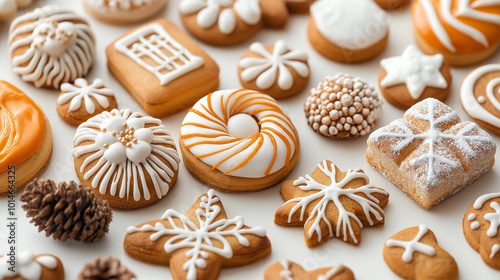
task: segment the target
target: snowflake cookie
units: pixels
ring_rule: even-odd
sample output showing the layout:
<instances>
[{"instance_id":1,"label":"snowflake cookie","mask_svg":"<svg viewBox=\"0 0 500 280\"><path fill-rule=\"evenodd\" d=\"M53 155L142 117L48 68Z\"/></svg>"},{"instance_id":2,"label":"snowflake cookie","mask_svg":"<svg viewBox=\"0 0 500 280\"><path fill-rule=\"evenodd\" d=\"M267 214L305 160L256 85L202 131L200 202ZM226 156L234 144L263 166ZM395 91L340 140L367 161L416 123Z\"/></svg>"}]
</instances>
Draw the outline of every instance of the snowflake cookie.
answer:
<instances>
[{"instance_id":1,"label":"snowflake cookie","mask_svg":"<svg viewBox=\"0 0 500 280\"><path fill-rule=\"evenodd\" d=\"M287 202L275 212L275 223L282 226L304 226L304 234L307 247L315 247L325 242L330 238L335 236L350 244L357 245L361 242L361 228L368 226L378 227L384 225L384 212L382 208L388 203L389 195L385 190L371 186L367 175L359 168L342 172L330 161L326 160L318 164L313 174L284 182L281 187L280 191L282 198Z\"/></svg>"},{"instance_id":2,"label":"snowflake cookie","mask_svg":"<svg viewBox=\"0 0 500 280\"><path fill-rule=\"evenodd\" d=\"M267 256L271 253L271 245L264 228L246 226L242 215L228 220L224 207L219 199L212 188L207 194L200 196L190 209L183 215L172 209L167 210L162 216L160 220L155 220L143 223L136 227L128 227L124 242L125 251L131 256L137 259L148 263L165 265L169 266L174 279L194 280L199 279L207 280L216 279L222 267L233 267L240 266L254 262Z\"/></svg>"},{"instance_id":3,"label":"snowflake cookie","mask_svg":"<svg viewBox=\"0 0 500 280\"><path fill-rule=\"evenodd\" d=\"M435 279L450 280L454 280L458 279L458 267L454 258L447 252L439 246L435 234L425 225L421 224L420 226L408 228L398 232L389 238L385 243L383 249L383 256L385 261L391 270L403 279L408 279L431 280Z\"/></svg>"},{"instance_id":4,"label":"snowflake cookie","mask_svg":"<svg viewBox=\"0 0 500 280\"><path fill-rule=\"evenodd\" d=\"M458 114L445 104L433 98L428 98L418 103L407 110L402 119L397 119L388 125L373 132L368 139L367 160L369 164L401 189L422 208L428 209L454 193L467 186L486 172L493 166L496 144L489 134L482 130L474 122L461 122Z\"/></svg>"},{"instance_id":5,"label":"snowflake cookie","mask_svg":"<svg viewBox=\"0 0 500 280\"><path fill-rule=\"evenodd\" d=\"M482 259L487 265L495 269L500 270L500 235L499 231L500 223L500 192L498 193L492 193L483 195L470 205L463 219L463 230L466 240L473 249L480 253Z\"/></svg>"},{"instance_id":6,"label":"snowflake cookie","mask_svg":"<svg viewBox=\"0 0 500 280\"><path fill-rule=\"evenodd\" d=\"M0 279L31 280L64 280L65 274L63 265L60 259L54 255L46 254L40 254L36 255L29 251L20 251L12 260L12 257L8 255L0 255ZM13 260L15 263L15 271L12 271L9 262Z\"/></svg>"},{"instance_id":7,"label":"snowflake cookie","mask_svg":"<svg viewBox=\"0 0 500 280\"><path fill-rule=\"evenodd\" d=\"M353 272L347 267L340 264L336 265L332 267L325 267L310 271L307 271L298 264L285 259L276 262L267 268L264 274L264 280L308 280L306 279L315 280L354 280L355 278Z\"/></svg>"}]
</instances>

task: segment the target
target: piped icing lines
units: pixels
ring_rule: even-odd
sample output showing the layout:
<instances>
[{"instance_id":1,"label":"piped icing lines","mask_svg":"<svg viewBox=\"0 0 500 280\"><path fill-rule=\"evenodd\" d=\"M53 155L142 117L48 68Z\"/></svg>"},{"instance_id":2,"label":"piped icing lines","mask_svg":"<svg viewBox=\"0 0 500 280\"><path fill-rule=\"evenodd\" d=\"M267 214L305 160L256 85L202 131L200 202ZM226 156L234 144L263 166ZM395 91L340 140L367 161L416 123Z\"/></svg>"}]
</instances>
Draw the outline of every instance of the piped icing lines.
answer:
<instances>
[{"instance_id":1,"label":"piped icing lines","mask_svg":"<svg viewBox=\"0 0 500 280\"><path fill-rule=\"evenodd\" d=\"M443 64L443 55L439 54L433 55L431 56L425 55L413 45L409 45L404 51L402 55L381 60L381 65L387 73L387 74L381 82L381 86L388 87L405 83L411 97L416 100L419 99L424 90L428 87L433 87L442 89L447 87L448 85L440 70Z\"/></svg>"},{"instance_id":2,"label":"piped icing lines","mask_svg":"<svg viewBox=\"0 0 500 280\"><path fill-rule=\"evenodd\" d=\"M481 152L497 148L494 140L474 123L470 122L460 122L458 114L445 104L433 98L427 98L410 108L405 114L404 118L396 120L387 126L372 133L368 139L373 143L379 142L383 140L388 142L391 148L386 150L390 157L398 159L397 164L412 175L422 188L426 188L438 185L456 171L468 168L463 160L470 160L478 157ZM416 149L405 158L400 160L400 155L410 147Z\"/></svg>"},{"instance_id":3,"label":"piped icing lines","mask_svg":"<svg viewBox=\"0 0 500 280\"><path fill-rule=\"evenodd\" d=\"M130 10L135 7L146 6L148 6L155 2L158 2L158 0L88 0L88 3L97 9L105 9L107 8L113 11L121 9L124 10Z\"/></svg>"},{"instance_id":4,"label":"piped icing lines","mask_svg":"<svg viewBox=\"0 0 500 280\"><path fill-rule=\"evenodd\" d=\"M44 255L36 257L32 252L26 251L20 251L16 257L17 261L16 262L15 271L10 270L8 262L10 257L6 255L0 258L0 279L11 278L20 276L24 279L31 280L40 280L42 275L42 267L52 270L56 269L58 265L57 259L53 256L49 255Z\"/></svg>"},{"instance_id":5,"label":"piped icing lines","mask_svg":"<svg viewBox=\"0 0 500 280\"><path fill-rule=\"evenodd\" d=\"M283 40L278 40L274 45L272 53L261 43L257 42L250 45L250 50L260 57L246 57L240 60L238 65L243 69L241 77L244 81L248 82L256 79L256 83L257 87L263 90L268 89L274 85L277 80L280 90L288 90L293 87L294 82L292 74L288 68L289 67L295 71L300 77L304 78L308 77L310 72L307 63L307 55L304 51L298 50L290 50Z\"/></svg>"},{"instance_id":6,"label":"piped icing lines","mask_svg":"<svg viewBox=\"0 0 500 280\"><path fill-rule=\"evenodd\" d=\"M150 178L156 194L159 199L166 195L169 190L169 184L179 166L180 159L175 148L175 143L159 119L146 116L136 112L132 112L128 109L122 111L114 109L110 112L104 112L91 118L77 128L74 140L75 148L71 151L74 157L86 157L80 169L85 180L94 177L91 184L93 188L98 188L100 194L104 194L108 192L113 196L132 198L137 202L142 198L148 201L151 197L146 180ZM90 140L90 144L81 144Z\"/></svg>"},{"instance_id":7,"label":"piped icing lines","mask_svg":"<svg viewBox=\"0 0 500 280\"><path fill-rule=\"evenodd\" d=\"M9 42L14 72L21 76L24 81L32 82L36 87L49 86L59 89L60 83L69 82L85 75L89 70L93 62L95 53L95 38L85 19L72 12L53 6L45 6L23 15L15 19L10 26ZM14 55L15 50L27 48L22 54Z\"/></svg>"},{"instance_id":8,"label":"piped icing lines","mask_svg":"<svg viewBox=\"0 0 500 280\"><path fill-rule=\"evenodd\" d=\"M329 280L333 277L339 274L344 271L345 267L341 264L340 264L333 267L328 271L324 274L317 277L317 280Z\"/></svg>"},{"instance_id":9,"label":"piped icing lines","mask_svg":"<svg viewBox=\"0 0 500 280\"><path fill-rule=\"evenodd\" d=\"M91 97L103 108L108 108L110 104L107 96L114 96L114 93L111 89L104 87L104 83L102 79L96 79L90 84L84 78L79 78L75 80L74 85L69 83L65 83L61 85L61 90L63 93L58 97L57 104L64 104L70 101L69 111L75 111L81 108L83 102L86 112L92 114L97 110L94 102Z\"/></svg>"},{"instance_id":10,"label":"piped icing lines","mask_svg":"<svg viewBox=\"0 0 500 280\"><path fill-rule=\"evenodd\" d=\"M500 113L500 102L497 97L500 93L500 64L491 64L482 66L474 70L466 76L462 83L460 90L460 96L462 105L469 115L474 118L488 123L499 128L500 128L500 118L491 112L485 109L484 105L491 104L494 109L498 113ZM484 85L486 83L485 92L476 92L476 85Z\"/></svg>"},{"instance_id":11,"label":"piped icing lines","mask_svg":"<svg viewBox=\"0 0 500 280\"><path fill-rule=\"evenodd\" d=\"M189 50L174 39L160 23L154 23L145 26L133 32L117 41L114 46L118 51L127 56L139 65L149 71L157 77L161 85L166 85L179 77L199 68L204 64L203 58L192 54Z\"/></svg>"},{"instance_id":12,"label":"piped icing lines","mask_svg":"<svg viewBox=\"0 0 500 280\"><path fill-rule=\"evenodd\" d=\"M500 26L500 14L496 13L485 12L477 9L487 7L500 7L500 1L496 0L478 0L471 3L471 0L442 0L438 1L432 0L418 0L422 6L433 32L444 47L453 53L457 52L457 46L447 29L450 27L463 34L487 48L491 44L483 32L474 26L468 24L460 19L471 19L479 22L483 24L488 23L495 24Z\"/></svg>"},{"instance_id":13,"label":"piped icing lines","mask_svg":"<svg viewBox=\"0 0 500 280\"><path fill-rule=\"evenodd\" d=\"M427 226L421 224L419 227L419 231L413 240L409 241L405 241L390 239L385 242L388 247L404 247L404 252L402 255L402 260L407 263L412 261L414 252L419 252L425 254L429 256L433 256L436 254L436 250L432 246L425 244L420 241L423 236L427 234L428 230Z\"/></svg>"},{"instance_id":14,"label":"piped icing lines","mask_svg":"<svg viewBox=\"0 0 500 280\"><path fill-rule=\"evenodd\" d=\"M220 32L227 35L232 33L236 28L238 18L248 25L257 25L261 20L262 12L260 7L259 0L182 0L179 5L179 9L182 14L187 15L197 14L196 21L199 26L207 30L217 24Z\"/></svg>"},{"instance_id":15,"label":"piped icing lines","mask_svg":"<svg viewBox=\"0 0 500 280\"><path fill-rule=\"evenodd\" d=\"M293 280L293 275L290 269L290 262L286 259L284 259L280 261L280 265L282 266L282 269L279 274L280 277L286 280Z\"/></svg>"},{"instance_id":16,"label":"piped icing lines","mask_svg":"<svg viewBox=\"0 0 500 280\"><path fill-rule=\"evenodd\" d=\"M496 240L500 240L498 230L500 226L500 193L493 193L487 194L481 196L474 202L473 207L476 210L480 210L486 202L492 199L496 199L490 203L488 212L483 215L482 219L488 222L489 226L486 232L486 236L490 238L496 238ZM481 228L481 223L476 220L480 214L472 213L468 215L468 220L470 223L470 228L473 230L477 230ZM489 257L492 258L499 252L500 248L500 243L498 244L494 244L492 245Z\"/></svg>"},{"instance_id":17,"label":"piped icing lines","mask_svg":"<svg viewBox=\"0 0 500 280\"><path fill-rule=\"evenodd\" d=\"M299 146L299 139L294 126L290 120L284 113L278 103L268 95L254 91L241 89L243 90L223 90L212 93L199 100L188 113L183 122L180 135L185 147L197 158L216 169L228 175L250 178L260 178L273 173L288 165ZM239 138L229 133L228 126L229 120L240 114L245 114L254 118L260 127L260 132L248 138ZM247 118L237 118L246 122Z\"/></svg>"},{"instance_id":18,"label":"piped icing lines","mask_svg":"<svg viewBox=\"0 0 500 280\"><path fill-rule=\"evenodd\" d=\"M336 265L332 267L326 267L320 268L315 270L307 271L302 267L298 264L293 262L286 259L280 261L273 264L265 271L264 276L264 280L302 280L307 279L314 280L312 279L319 280L350 279L354 279L354 275L350 269L341 264Z\"/></svg>"},{"instance_id":19,"label":"piped icing lines","mask_svg":"<svg viewBox=\"0 0 500 280\"><path fill-rule=\"evenodd\" d=\"M250 234L260 237L265 237L266 233L265 229L258 227L251 228L244 225L244 221L242 215L228 220L219 199L215 194L214 190L210 189L207 194L201 197L201 201L195 211L196 217L190 217L183 215L172 209L167 210L161 218L161 221L157 222L153 225L147 224L140 227L129 227L126 233L131 234L137 232L146 232L151 233L149 237L151 241L156 242L162 238L165 242L162 247L167 254L174 254L180 250L185 255L188 260L183 264L183 268L187 273L186 280L197 280L197 270L206 268L210 266L210 257L209 252L215 254L227 259L233 258L233 254L237 254L228 240L228 237L233 237L237 240L239 245L246 247L252 246L248 238ZM169 237L166 240L162 237Z\"/></svg>"}]
</instances>

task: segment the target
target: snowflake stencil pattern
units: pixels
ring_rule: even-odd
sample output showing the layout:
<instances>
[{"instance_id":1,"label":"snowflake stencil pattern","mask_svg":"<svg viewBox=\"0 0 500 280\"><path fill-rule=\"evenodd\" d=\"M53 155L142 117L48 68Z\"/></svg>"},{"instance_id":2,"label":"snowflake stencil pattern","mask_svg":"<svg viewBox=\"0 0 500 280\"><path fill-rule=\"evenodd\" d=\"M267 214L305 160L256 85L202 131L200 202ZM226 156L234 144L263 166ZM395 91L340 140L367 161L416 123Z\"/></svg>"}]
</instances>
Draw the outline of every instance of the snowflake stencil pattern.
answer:
<instances>
[{"instance_id":1,"label":"snowflake stencil pattern","mask_svg":"<svg viewBox=\"0 0 500 280\"><path fill-rule=\"evenodd\" d=\"M165 212L160 221L154 221L139 227L129 227L127 236L141 231L150 235L149 239L153 242L161 241L164 236L168 238L162 247L165 253L170 256L181 253L188 259L183 265L186 280L196 280L200 269L212 268L214 263L208 264L211 253L229 260L238 253L227 237L234 237L242 247L254 248L256 244L250 242L249 238L252 234L257 237L259 244L263 243L269 246L263 250L259 247L262 258L270 253L270 244L264 229L259 227L250 228L244 225L243 217L239 216L228 220L220 200L211 188L207 194L200 197L199 207L194 204L185 216L174 210L170 209ZM139 253L144 253L144 250L139 249ZM133 256L135 255L129 251L127 252ZM177 275L177 279L184 278ZM127 237L125 243L127 249Z\"/></svg>"},{"instance_id":2,"label":"snowflake stencil pattern","mask_svg":"<svg viewBox=\"0 0 500 280\"><path fill-rule=\"evenodd\" d=\"M280 225L304 225L306 242L309 247L313 247L325 242L322 238L327 236L341 238L346 242L357 245L360 241L360 234L359 229L365 226L376 226L384 224L384 213L382 209L387 203L389 195L386 191L369 185L369 178L360 168L349 170L343 174L329 161L325 160L318 165L314 173L283 184L281 194L292 193L293 197L288 198L284 196L287 201L276 213L275 222ZM333 205L338 211L331 211ZM328 235L324 234L324 230L328 230ZM359 178L365 182L360 184ZM304 221L306 214L308 218ZM317 238L313 239L315 233Z\"/></svg>"}]
</instances>

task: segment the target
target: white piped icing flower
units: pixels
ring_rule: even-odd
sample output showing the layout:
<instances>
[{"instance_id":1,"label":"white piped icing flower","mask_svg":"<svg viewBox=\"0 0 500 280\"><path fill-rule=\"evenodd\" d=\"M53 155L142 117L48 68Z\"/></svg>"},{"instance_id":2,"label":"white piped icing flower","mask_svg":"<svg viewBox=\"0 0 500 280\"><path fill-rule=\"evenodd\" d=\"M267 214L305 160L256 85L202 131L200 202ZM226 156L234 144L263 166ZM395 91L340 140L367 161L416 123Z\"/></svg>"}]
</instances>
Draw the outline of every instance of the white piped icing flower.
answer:
<instances>
[{"instance_id":1,"label":"white piped icing flower","mask_svg":"<svg viewBox=\"0 0 500 280\"><path fill-rule=\"evenodd\" d=\"M90 97L94 98L98 104L104 108L108 108L110 105L108 98L105 96L114 96L114 92L110 89L104 87L104 83L102 79L95 79L90 85L86 80L82 78L75 79L74 85L69 83L65 83L61 85L61 89L62 93L57 100L58 104L65 104L71 100L69 111L75 111L79 109L82 105L82 100L83 102L87 113L92 114L95 112L96 108L94 103Z\"/></svg>"}]
</instances>

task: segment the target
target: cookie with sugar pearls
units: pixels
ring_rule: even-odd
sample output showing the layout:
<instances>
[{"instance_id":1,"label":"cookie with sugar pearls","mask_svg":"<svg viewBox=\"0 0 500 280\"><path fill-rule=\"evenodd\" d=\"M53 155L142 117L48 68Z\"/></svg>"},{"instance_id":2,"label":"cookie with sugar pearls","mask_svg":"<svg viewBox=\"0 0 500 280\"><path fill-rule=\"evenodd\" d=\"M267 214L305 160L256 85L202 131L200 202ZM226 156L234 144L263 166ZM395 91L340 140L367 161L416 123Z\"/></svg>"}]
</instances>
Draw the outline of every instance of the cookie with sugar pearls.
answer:
<instances>
[{"instance_id":1,"label":"cookie with sugar pearls","mask_svg":"<svg viewBox=\"0 0 500 280\"><path fill-rule=\"evenodd\" d=\"M84 0L83 3L87 11L94 17L101 21L112 24L130 24L147 19L162 11L168 0Z\"/></svg>"}]
</instances>

